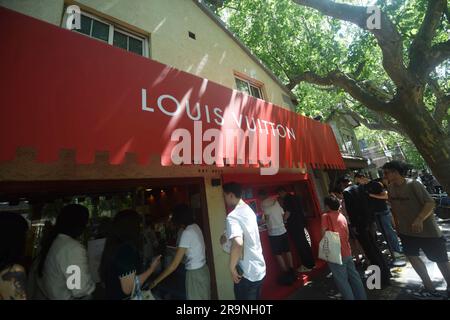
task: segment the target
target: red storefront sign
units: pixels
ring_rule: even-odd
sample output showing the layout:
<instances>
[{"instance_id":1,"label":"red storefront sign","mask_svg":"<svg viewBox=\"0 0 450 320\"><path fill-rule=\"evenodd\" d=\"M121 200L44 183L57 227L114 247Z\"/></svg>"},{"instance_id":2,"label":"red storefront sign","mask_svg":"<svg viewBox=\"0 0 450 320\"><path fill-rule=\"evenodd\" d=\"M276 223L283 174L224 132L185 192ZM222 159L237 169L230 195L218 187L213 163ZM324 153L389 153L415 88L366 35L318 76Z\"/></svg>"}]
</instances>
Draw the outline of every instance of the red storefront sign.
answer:
<instances>
[{"instance_id":1,"label":"red storefront sign","mask_svg":"<svg viewBox=\"0 0 450 320\"><path fill-rule=\"evenodd\" d=\"M331 128L326 125L212 82L84 36L6 9L0 8L0 135L0 161L13 160L18 147L31 147L37 150L37 162L57 162L60 149L75 149L77 164L94 163L97 150L109 152L111 165L123 163L126 153L135 153L139 163L145 165L153 154L160 156L162 165L170 164L170 150L175 144L170 138L175 129L186 129L201 144L193 147L204 149L209 143L202 133L209 129L216 129L223 133L230 128L239 128L247 133L254 130L279 137L280 167L290 167L308 164L315 167L344 168L344 164Z\"/></svg>"}]
</instances>

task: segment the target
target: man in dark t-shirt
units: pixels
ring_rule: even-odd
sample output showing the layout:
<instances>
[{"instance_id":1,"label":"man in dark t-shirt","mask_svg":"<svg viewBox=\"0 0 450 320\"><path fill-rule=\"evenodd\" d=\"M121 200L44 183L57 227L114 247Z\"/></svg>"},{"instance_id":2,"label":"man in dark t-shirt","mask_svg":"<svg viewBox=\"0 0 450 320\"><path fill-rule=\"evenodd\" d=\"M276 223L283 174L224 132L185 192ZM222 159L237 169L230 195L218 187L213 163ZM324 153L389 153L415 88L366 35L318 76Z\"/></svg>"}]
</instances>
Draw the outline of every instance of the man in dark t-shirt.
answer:
<instances>
[{"instance_id":1,"label":"man in dark t-shirt","mask_svg":"<svg viewBox=\"0 0 450 320\"><path fill-rule=\"evenodd\" d=\"M402 250L397 235L392 225L392 216L387 203L388 196L381 179L371 181L366 185L366 189L369 195L368 201L370 210L373 212L379 231L381 232L387 243L393 259L403 259Z\"/></svg>"},{"instance_id":2,"label":"man in dark t-shirt","mask_svg":"<svg viewBox=\"0 0 450 320\"><path fill-rule=\"evenodd\" d=\"M314 268L315 264L310 244L306 238L305 229L306 225L302 205L299 197L288 193L283 187L279 187L277 192L281 199L282 206L287 216L287 229L290 236L294 242L301 260L302 266L297 270L300 272L307 272Z\"/></svg>"},{"instance_id":3,"label":"man in dark t-shirt","mask_svg":"<svg viewBox=\"0 0 450 320\"><path fill-rule=\"evenodd\" d=\"M379 247L377 246L376 239L372 226L374 225L374 216L369 204L369 198L367 189L367 185L369 181L363 174L355 174L355 181L358 185L353 185L345 189L343 193L344 196L345 206L350 219L353 230L364 251L366 256L372 265L376 265L380 268L382 285L386 286L390 284L391 273L387 263Z\"/></svg>"}]
</instances>

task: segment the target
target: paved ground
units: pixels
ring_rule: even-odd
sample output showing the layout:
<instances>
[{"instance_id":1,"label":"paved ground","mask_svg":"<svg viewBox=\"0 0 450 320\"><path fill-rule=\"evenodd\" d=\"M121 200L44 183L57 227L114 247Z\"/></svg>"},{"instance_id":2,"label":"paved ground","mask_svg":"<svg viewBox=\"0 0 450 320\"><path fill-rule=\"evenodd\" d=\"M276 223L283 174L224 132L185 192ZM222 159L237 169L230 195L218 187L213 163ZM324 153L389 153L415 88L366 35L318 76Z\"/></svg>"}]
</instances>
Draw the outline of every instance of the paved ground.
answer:
<instances>
[{"instance_id":1,"label":"paved ground","mask_svg":"<svg viewBox=\"0 0 450 320\"><path fill-rule=\"evenodd\" d=\"M411 295L411 291L421 288L421 281L409 263L405 267L397 268L392 268L391 273L395 276L392 280L392 285L382 290L368 290L368 298L372 300L412 300L417 299ZM324 272L293 294L289 299L300 300L331 300L342 299L335 286L331 274L328 270L324 270ZM430 275L438 290L446 291L446 284L442 277L436 264L423 257ZM438 219L438 223L447 239L447 252L450 252L450 220L442 220ZM388 257L388 250L383 250L387 257ZM360 274L364 275L362 269Z\"/></svg>"}]
</instances>

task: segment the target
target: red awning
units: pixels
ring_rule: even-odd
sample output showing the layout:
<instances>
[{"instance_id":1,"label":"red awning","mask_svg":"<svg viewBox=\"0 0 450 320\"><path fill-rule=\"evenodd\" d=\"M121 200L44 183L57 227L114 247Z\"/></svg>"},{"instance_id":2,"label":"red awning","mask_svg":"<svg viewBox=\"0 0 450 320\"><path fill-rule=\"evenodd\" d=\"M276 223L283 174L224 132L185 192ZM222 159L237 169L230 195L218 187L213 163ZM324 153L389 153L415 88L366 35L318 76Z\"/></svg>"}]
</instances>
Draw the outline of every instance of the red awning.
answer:
<instances>
[{"instance_id":1,"label":"red awning","mask_svg":"<svg viewBox=\"0 0 450 320\"><path fill-rule=\"evenodd\" d=\"M235 173L229 174L227 173L222 175L223 183L233 182L237 182L243 184L264 184L285 183L292 182L305 181L309 179L309 175L306 173L302 174L296 173L278 173L276 177L271 176L267 175L249 174L239 174Z\"/></svg>"},{"instance_id":2,"label":"red awning","mask_svg":"<svg viewBox=\"0 0 450 320\"><path fill-rule=\"evenodd\" d=\"M18 147L31 147L37 150L37 161L42 162L58 161L60 149L76 149L76 162L82 164L95 162L95 151L109 151L111 165L123 163L126 153L135 153L140 164L147 164L151 156L159 155L163 165L170 164L170 152L175 144L170 137L177 128L200 139L200 145L192 144L192 152L205 149L209 142L203 134L209 129L216 129L226 136L226 128L240 128L247 133L254 130L279 137L280 167L290 167L308 164L314 167L344 168L344 164L332 131L329 126L207 80L109 45L82 35L0 7L0 102L0 162L14 159ZM203 164L202 159L193 159L192 163Z\"/></svg>"}]
</instances>

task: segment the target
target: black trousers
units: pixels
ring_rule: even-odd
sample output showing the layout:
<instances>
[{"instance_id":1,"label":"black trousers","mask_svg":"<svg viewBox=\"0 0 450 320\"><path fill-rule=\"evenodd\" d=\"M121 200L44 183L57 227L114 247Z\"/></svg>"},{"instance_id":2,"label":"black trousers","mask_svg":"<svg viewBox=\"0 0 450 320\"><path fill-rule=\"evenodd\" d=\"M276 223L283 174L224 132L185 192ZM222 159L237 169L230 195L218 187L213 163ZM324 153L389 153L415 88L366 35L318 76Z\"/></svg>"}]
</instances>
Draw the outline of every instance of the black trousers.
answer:
<instances>
[{"instance_id":1,"label":"black trousers","mask_svg":"<svg viewBox=\"0 0 450 320\"><path fill-rule=\"evenodd\" d=\"M381 279L382 283L388 283L391 276L390 269L381 251L377 245L376 240L376 235L371 228L357 228L357 233L356 237L360 244L367 258L369 259L371 264L379 266L381 274Z\"/></svg>"},{"instance_id":2,"label":"black trousers","mask_svg":"<svg viewBox=\"0 0 450 320\"><path fill-rule=\"evenodd\" d=\"M302 263L305 267L312 269L315 265L315 263L311 247L306 237L304 230L304 224L297 222L287 223L287 229L290 236L294 242L295 245Z\"/></svg>"},{"instance_id":3,"label":"black trousers","mask_svg":"<svg viewBox=\"0 0 450 320\"><path fill-rule=\"evenodd\" d=\"M253 282L243 277L242 277L239 283L234 285L235 300L259 300L260 298L262 285L264 279L263 279L259 281Z\"/></svg>"}]
</instances>

